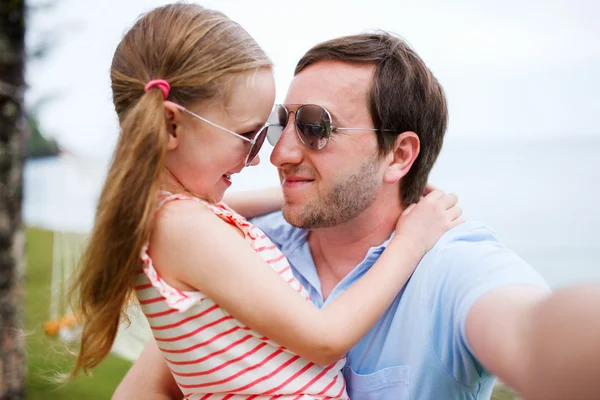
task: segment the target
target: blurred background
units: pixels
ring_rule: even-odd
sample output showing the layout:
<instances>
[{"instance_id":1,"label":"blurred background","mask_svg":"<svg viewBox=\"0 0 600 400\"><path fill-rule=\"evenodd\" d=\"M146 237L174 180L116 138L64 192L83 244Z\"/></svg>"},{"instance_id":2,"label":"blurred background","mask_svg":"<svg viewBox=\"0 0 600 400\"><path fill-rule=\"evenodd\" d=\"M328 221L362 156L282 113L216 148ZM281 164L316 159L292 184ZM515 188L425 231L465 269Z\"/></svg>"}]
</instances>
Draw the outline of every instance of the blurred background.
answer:
<instances>
[{"instance_id":1,"label":"blurred background","mask_svg":"<svg viewBox=\"0 0 600 400\"><path fill-rule=\"evenodd\" d=\"M503 241L537 269L553 287L600 280L600 207L600 131L596 120L600 115L600 3L591 0L507 1L392 1L306 0L301 2L224 0L200 1L203 6L220 10L246 28L265 49L276 65L277 101L282 103L297 61L313 44L339 36L381 28L401 35L414 47L444 86L449 101L450 123L443 151L431 177L431 183L458 194L467 219L482 221L492 227ZM123 334L116 353L92 378L80 379L65 386L51 382L52 375L70 365L62 344L72 336L63 299L65 281L73 267L83 239L93 223L95 204L119 129L111 102L109 67L113 53L121 37L141 13L168 2L153 0L105 1L73 0L31 0L28 27L27 107L38 144L25 165L24 219L28 229L27 307L29 374L29 398L70 398L107 399L129 365L143 341L143 329L136 324ZM231 190L244 190L278 185L276 170L269 162L270 145L266 144L261 152L262 163L237 175ZM495 399L514 398L499 388Z\"/></svg>"}]
</instances>

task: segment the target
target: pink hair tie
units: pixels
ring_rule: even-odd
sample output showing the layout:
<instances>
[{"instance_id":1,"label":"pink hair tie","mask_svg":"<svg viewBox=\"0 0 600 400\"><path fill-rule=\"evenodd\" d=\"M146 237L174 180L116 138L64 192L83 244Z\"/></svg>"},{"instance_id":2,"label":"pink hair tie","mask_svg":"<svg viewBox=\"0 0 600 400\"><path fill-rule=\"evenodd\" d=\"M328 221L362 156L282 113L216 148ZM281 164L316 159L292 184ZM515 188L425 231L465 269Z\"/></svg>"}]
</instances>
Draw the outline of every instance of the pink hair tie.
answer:
<instances>
[{"instance_id":1,"label":"pink hair tie","mask_svg":"<svg viewBox=\"0 0 600 400\"><path fill-rule=\"evenodd\" d=\"M156 79L158 80L152 80L147 83L144 88L144 91L147 92L153 87L156 86L162 91L164 99L165 100L168 98L170 90L170 86L168 82L164 80L160 79Z\"/></svg>"}]
</instances>

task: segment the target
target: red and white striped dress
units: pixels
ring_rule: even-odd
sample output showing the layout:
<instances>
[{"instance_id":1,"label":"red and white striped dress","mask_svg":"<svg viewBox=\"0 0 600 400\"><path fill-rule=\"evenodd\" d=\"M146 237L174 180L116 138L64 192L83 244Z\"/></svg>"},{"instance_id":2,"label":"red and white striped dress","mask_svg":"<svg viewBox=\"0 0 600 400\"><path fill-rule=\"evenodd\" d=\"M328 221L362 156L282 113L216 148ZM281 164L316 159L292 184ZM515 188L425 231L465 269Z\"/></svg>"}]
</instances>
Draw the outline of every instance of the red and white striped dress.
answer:
<instances>
[{"instance_id":1,"label":"red and white striped dress","mask_svg":"<svg viewBox=\"0 0 600 400\"><path fill-rule=\"evenodd\" d=\"M181 291L167 284L154 269L146 244L142 250L143 270L136 277L135 290L143 311L148 320L157 343L186 399L299 399L348 399L341 370L345 363L345 359L324 368L302 358L247 327L230 315L209 298L197 291ZM302 296L310 302L308 293L294 277L286 258L259 229L222 204L212 205L194 197L162 192L159 207L172 200L193 200L200 201L227 223L237 226L244 234L249 245Z\"/></svg>"}]
</instances>

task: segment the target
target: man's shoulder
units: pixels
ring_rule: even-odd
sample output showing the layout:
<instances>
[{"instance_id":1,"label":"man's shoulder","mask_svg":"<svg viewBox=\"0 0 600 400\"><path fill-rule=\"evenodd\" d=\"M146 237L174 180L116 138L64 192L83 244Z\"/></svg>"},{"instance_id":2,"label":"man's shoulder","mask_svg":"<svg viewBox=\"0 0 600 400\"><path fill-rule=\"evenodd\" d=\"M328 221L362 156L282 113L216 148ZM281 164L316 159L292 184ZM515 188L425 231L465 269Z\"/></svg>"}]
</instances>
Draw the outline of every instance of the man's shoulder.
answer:
<instances>
[{"instance_id":1,"label":"man's shoulder","mask_svg":"<svg viewBox=\"0 0 600 400\"><path fill-rule=\"evenodd\" d=\"M458 284L462 281L480 282L486 276L490 279L498 279L502 278L516 282L544 282L539 275L526 261L499 240L494 230L480 222L467 222L456 227L446 233L423 259L417 271L434 276L448 284Z\"/></svg>"},{"instance_id":2,"label":"man's shoulder","mask_svg":"<svg viewBox=\"0 0 600 400\"><path fill-rule=\"evenodd\" d=\"M499 240L495 232L487 226L478 222L469 222L461 225L446 233L423 259L413 275L415 284L425 290L428 298L432 291L442 296L445 303L451 299L459 299L468 296L472 302L481 295L496 288L512 285L532 285L544 288L549 287L540 274L532 266ZM432 296L427 302L434 301Z\"/></svg>"},{"instance_id":3,"label":"man's shoulder","mask_svg":"<svg viewBox=\"0 0 600 400\"><path fill-rule=\"evenodd\" d=\"M278 248L282 249L283 246L291 246L306 239L307 231L293 226L286 221L281 211L278 211L254 218L250 222L256 226L264 232Z\"/></svg>"},{"instance_id":4,"label":"man's shoulder","mask_svg":"<svg viewBox=\"0 0 600 400\"><path fill-rule=\"evenodd\" d=\"M458 243L465 242L475 243L490 242L499 242L495 231L488 226L480 222L475 222L471 221L459 225L445 233L440 239L434 248L439 248L446 249Z\"/></svg>"},{"instance_id":5,"label":"man's shoulder","mask_svg":"<svg viewBox=\"0 0 600 400\"><path fill-rule=\"evenodd\" d=\"M449 259L461 261L478 257L487 252L500 249L505 252L512 253L498 238L496 232L488 226L480 222L466 222L456 227L445 233L426 256L429 260L434 262L439 261L447 262Z\"/></svg>"}]
</instances>

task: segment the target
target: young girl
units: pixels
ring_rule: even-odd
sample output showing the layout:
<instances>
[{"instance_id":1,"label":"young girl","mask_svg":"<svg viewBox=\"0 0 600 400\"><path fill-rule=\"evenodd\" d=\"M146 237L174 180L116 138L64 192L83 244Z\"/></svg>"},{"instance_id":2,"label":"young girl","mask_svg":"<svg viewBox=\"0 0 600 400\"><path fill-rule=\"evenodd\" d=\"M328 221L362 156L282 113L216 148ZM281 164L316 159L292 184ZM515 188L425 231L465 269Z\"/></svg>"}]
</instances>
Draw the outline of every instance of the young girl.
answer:
<instances>
[{"instance_id":1,"label":"young girl","mask_svg":"<svg viewBox=\"0 0 600 400\"><path fill-rule=\"evenodd\" d=\"M255 41L238 25L217 12L190 4L173 4L156 9L142 17L124 37L114 55L111 71L113 97L122 130L99 203L94 227L77 279L83 325L80 353L74 373L95 367L110 351L124 307L134 289L159 346L184 396L190 399L286 399L347 398L341 370L346 352L371 328L393 300L422 257L445 230L459 223L455 198L436 191L428 195L428 200L402 214L394 237L379 260L360 281L321 311L312 305L305 290L293 276L287 260L260 230L220 202L232 176L244 167L258 163L257 154L267 132L266 124L275 98L271 63Z\"/></svg>"}]
</instances>

